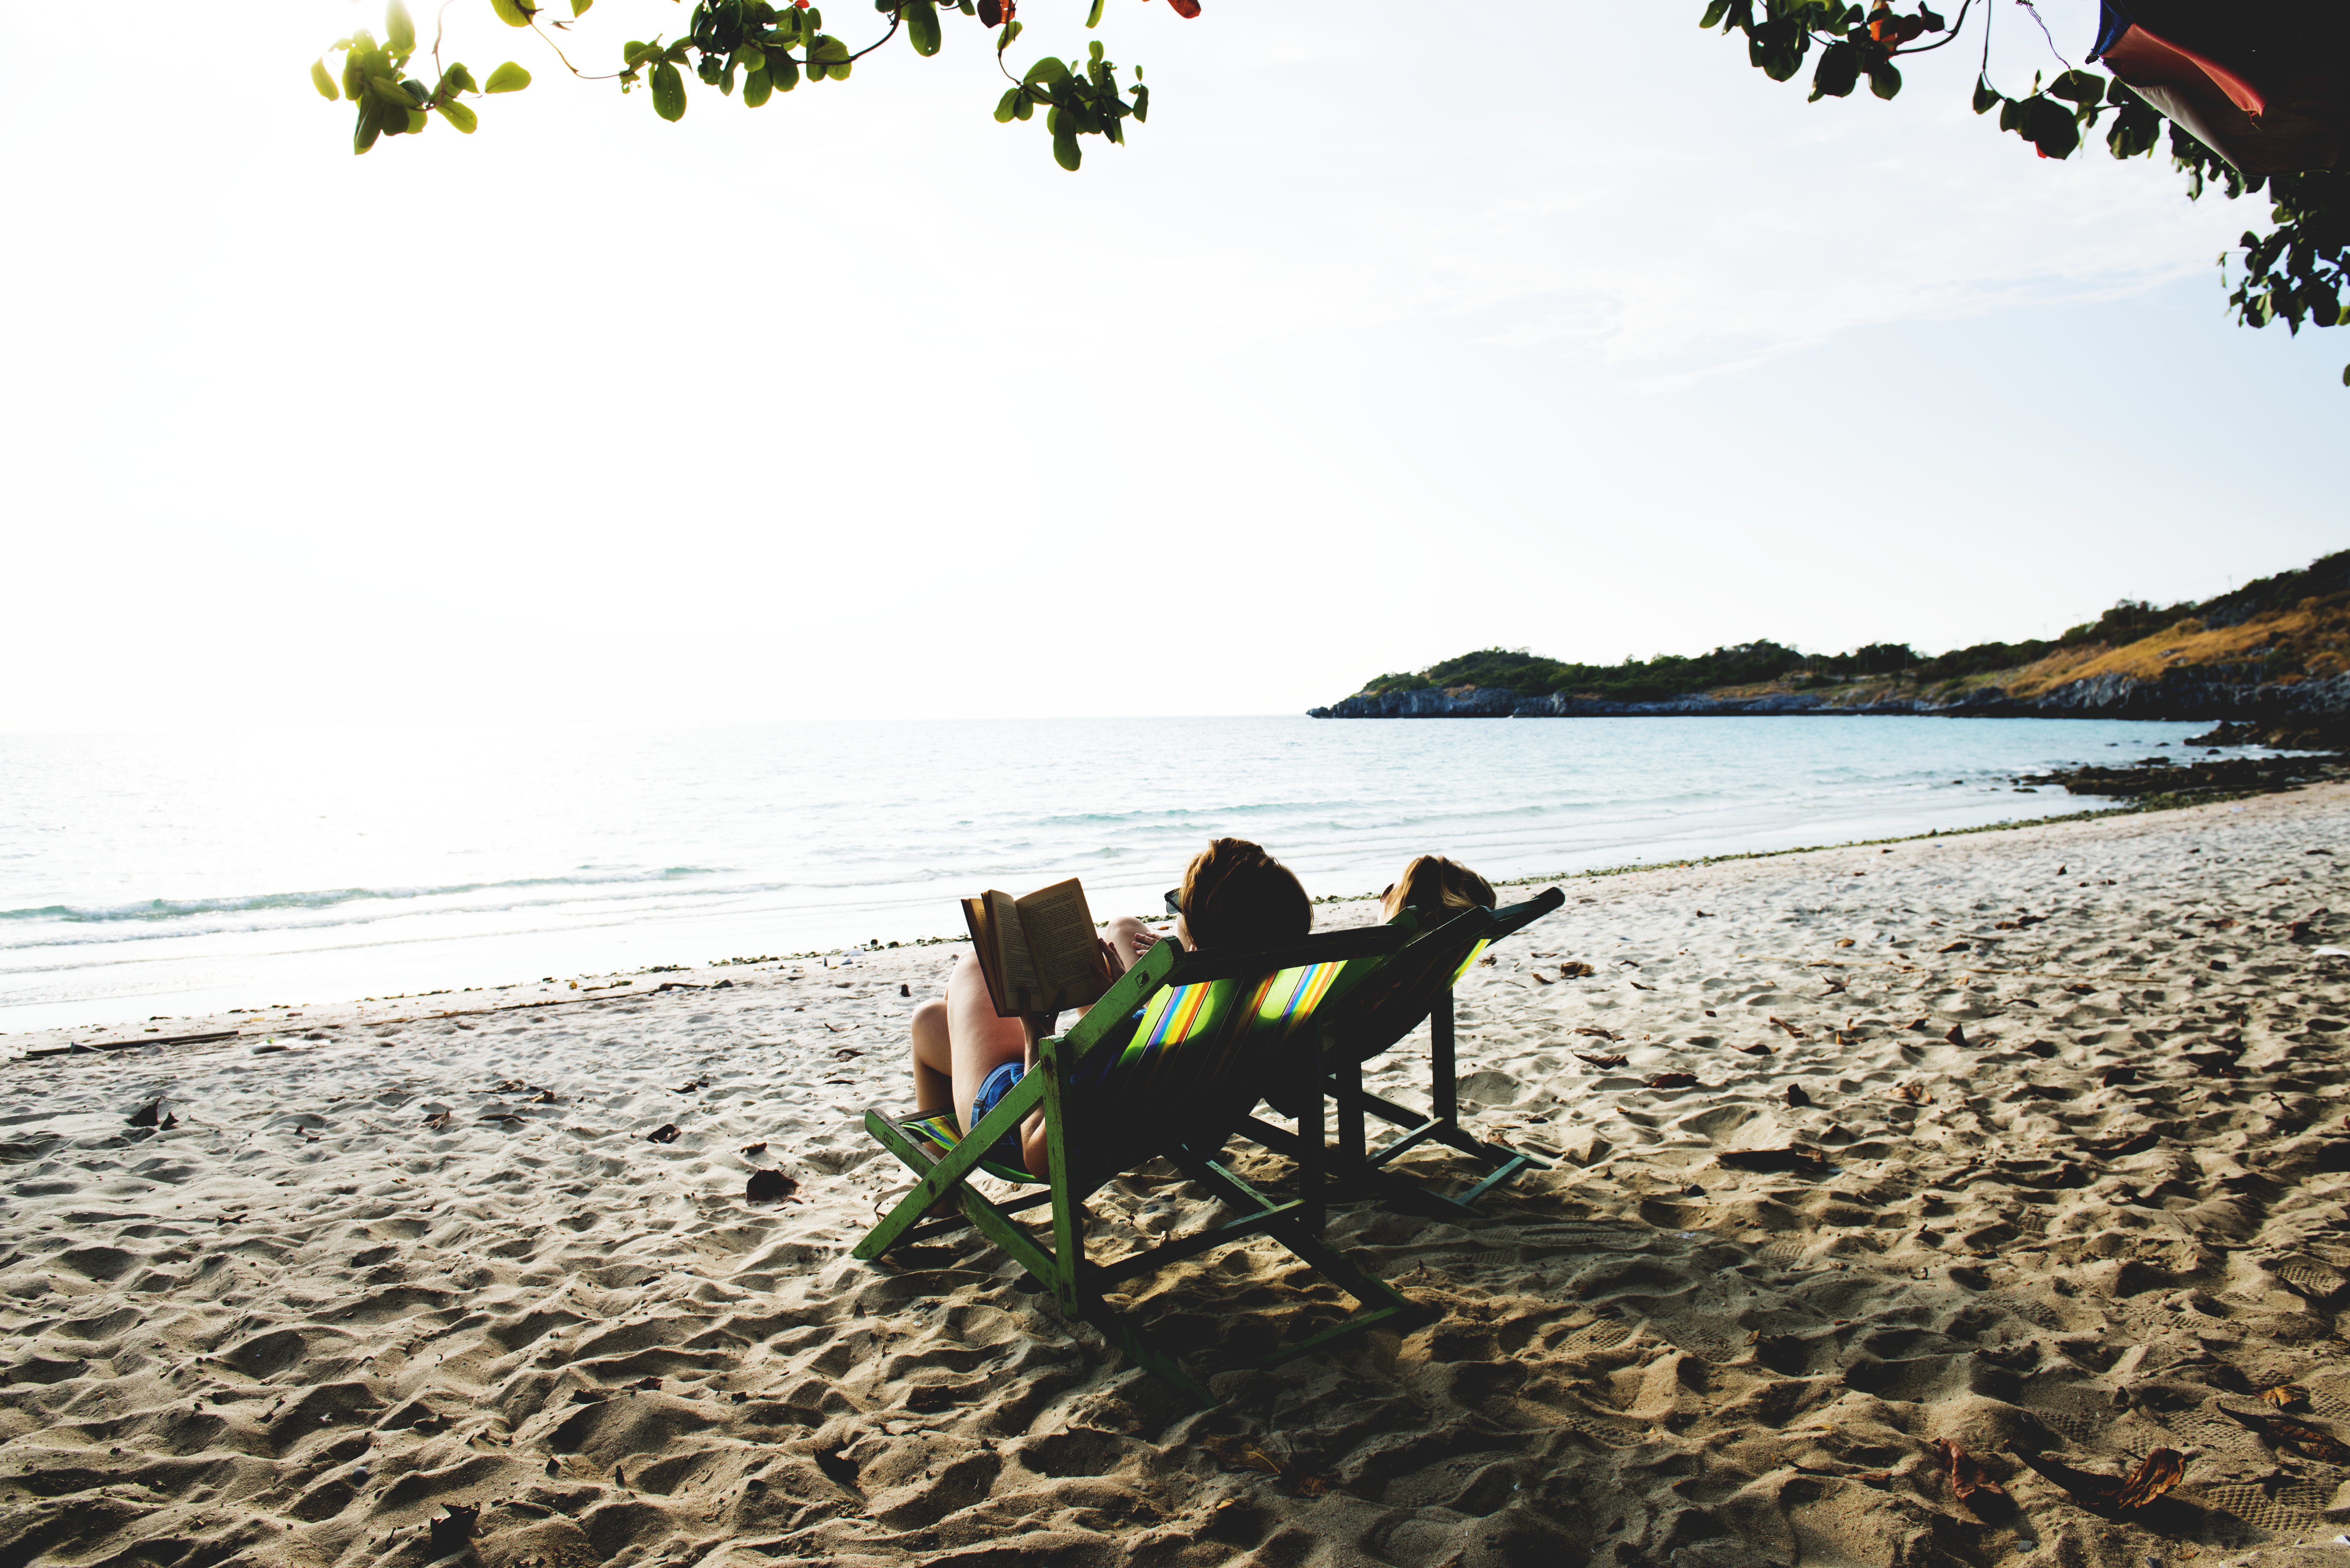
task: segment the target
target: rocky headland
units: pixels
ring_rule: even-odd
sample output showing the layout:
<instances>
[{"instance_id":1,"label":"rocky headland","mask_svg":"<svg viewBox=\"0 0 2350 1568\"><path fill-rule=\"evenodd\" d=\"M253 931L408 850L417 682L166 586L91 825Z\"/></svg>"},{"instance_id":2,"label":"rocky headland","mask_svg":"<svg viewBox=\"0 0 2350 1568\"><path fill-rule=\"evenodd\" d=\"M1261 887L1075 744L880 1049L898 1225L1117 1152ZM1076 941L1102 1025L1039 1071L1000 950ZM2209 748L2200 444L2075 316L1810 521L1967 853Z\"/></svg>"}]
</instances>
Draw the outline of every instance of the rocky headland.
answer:
<instances>
[{"instance_id":1,"label":"rocky headland","mask_svg":"<svg viewBox=\"0 0 2350 1568\"><path fill-rule=\"evenodd\" d=\"M1874 645L1845 655L1810 655L1767 641L1719 649L1709 654L1599 667L1568 664L1514 650L1485 649L1440 663L1415 675L1384 675L1339 702L1308 711L1316 718L1503 718L1904 715L2220 721L2225 736L2210 743L2341 746L2350 738L2350 551L2205 601L2162 607L2128 601L2051 641L1987 644L1927 658L1900 644Z\"/></svg>"}]
</instances>

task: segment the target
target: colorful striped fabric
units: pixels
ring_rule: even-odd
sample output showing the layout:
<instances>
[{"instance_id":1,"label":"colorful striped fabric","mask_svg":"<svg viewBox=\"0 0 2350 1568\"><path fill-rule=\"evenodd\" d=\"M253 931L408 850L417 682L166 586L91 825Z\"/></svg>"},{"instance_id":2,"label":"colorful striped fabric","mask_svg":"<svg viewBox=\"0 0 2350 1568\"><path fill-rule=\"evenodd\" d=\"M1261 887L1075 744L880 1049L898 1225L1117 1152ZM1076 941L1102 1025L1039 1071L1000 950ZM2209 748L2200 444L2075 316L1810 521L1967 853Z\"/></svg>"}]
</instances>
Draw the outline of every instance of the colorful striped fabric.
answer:
<instances>
[{"instance_id":1,"label":"colorful striped fabric","mask_svg":"<svg viewBox=\"0 0 2350 1568\"><path fill-rule=\"evenodd\" d=\"M951 1110L939 1109L899 1118L898 1126L943 1148L951 1148L961 1140L962 1134L958 1119ZM991 1159L983 1159L981 1168L1003 1179L1024 1183L1035 1183L1038 1179L1022 1168L1004 1165Z\"/></svg>"}]
</instances>

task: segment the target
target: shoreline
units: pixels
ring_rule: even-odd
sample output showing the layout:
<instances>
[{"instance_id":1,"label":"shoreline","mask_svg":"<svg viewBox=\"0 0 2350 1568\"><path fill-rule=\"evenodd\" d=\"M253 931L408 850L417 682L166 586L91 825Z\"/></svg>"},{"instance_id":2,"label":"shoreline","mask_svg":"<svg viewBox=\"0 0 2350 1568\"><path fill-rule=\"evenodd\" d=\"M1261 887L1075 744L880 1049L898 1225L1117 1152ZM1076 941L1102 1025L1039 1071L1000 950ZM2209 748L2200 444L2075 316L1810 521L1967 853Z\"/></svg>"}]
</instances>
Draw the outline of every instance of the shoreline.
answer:
<instances>
[{"instance_id":1,"label":"shoreline","mask_svg":"<svg viewBox=\"0 0 2350 1568\"><path fill-rule=\"evenodd\" d=\"M628 989L641 996L672 988L660 983L639 991L632 982L654 976L723 977L727 970L816 963L969 943L968 935L921 936L873 947L860 945L729 959L698 965L661 964L526 981L182 1014L152 1015L109 1023L61 1025L16 1031L0 1029L0 1063L90 1050L120 1050L252 1033L228 1021L348 1013L352 1022L370 1022L362 1010L443 998L528 991L533 996L491 1008L468 1010L467 1015L580 1003L589 999L571 992ZM2247 793L2180 800L2163 797L2047 816L1816 845L1729 853L1672 860L1638 861L1547 875L1494 878L1495 888L1536 888L1669 870L1688 869L2089 822L2263 798ZM1310 900L1317 909L1353 905L1375 906L1378 893L1317 895ZM151 1043L126 1033L132 1028L161 1037ZM687 990L715 986L716 979L700 979ZM120 1035L93 1046L93 1036ZM432 1016L458 1016L424 1009Z\"/></svg>"}]
</instances>

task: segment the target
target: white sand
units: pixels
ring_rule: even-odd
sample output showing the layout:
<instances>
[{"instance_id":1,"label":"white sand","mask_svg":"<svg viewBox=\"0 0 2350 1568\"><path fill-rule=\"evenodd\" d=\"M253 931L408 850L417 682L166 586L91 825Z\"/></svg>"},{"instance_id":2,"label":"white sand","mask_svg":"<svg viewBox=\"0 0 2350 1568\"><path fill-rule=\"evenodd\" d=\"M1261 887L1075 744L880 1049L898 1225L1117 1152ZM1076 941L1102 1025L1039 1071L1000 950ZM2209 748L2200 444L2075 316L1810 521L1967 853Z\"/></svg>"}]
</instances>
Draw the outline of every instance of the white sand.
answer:
<instances>
[{"instance_id":1,"label":"white sand","mask_svg":"<svg viewBox=\"0 0 2350 1568\"><path fill-rule=\"evenodd\" d=\"M538 987L214 1020L233 1041L16 1061L2 1068L0 1563L583 1563L1669 1564L2303 1563L2332 1560L2339 1467L2274 1449L2229 1415L2279 1381L2306 1387L2305 1425L2350 1437L2350 1388L2334 1315L2350 1264L2343 1033L2350 961L2313 956L2350 925L2322 914L2297 945L2284 925L2328 904L2350 860L2350 787L2325 786L2244 805L1567 883L1569 902L1462 983L1462 1090L1484 1132L1566 1157L1463 1222L1345 1207L1330 1232L1434 1314L1410 1335L1369 1335L1272 1372L1214 1376L1224 1407L1195 1417L1032 1294L983 1242L941 1240L878 1270L846 1257L902 1175L855 1124L865 1104L904 1105L903 1020L957 949L899 950L836 971L807 963L642 977L618 993ZM1176 1268L1140 1289L1138 1308L1211 1373L1274 1316L1310 1319L1328 1303L1268 1243ZM2147 1509L2101 1517L2067 1496L2064 1469L2115 1476L2158 1447L2186 1455L2185 1483ZM1195 1224L1210 1211L1156 1169L1106 1190L1102 1242ZM1930 1439L1957 1438L2012 1495L1954 1498ZM1835 1166L1819 1177L1728 1168L1725 1151L1820 1147ZM1421 1042L1384 1064L1374 1086L1418 1099L1427 1067ZM1227 1467L1204 1440L1240 1434L1284 1474ZM746 1203L754 1167L796 1179L795 1201ZM2235 1041L2241 1077L2201 1076L2184 1056ZM130 1128L125 1115L161 1096L176 1127ZM470 1534L429 1524L448 1504L481 1510ZM1639 1088L1666 1070L1694 1072L1700 1087ZM1406 1167L1433 1180L1462 1169L1432 1154ZM1586 1068L1575 1051L1626 1053L1623 1069ZM2086 1147L2137 1133L2149 1147L2117 1156ZM1572 958L1599 973L1544 985Z\"/></svg>"}]
</instances>

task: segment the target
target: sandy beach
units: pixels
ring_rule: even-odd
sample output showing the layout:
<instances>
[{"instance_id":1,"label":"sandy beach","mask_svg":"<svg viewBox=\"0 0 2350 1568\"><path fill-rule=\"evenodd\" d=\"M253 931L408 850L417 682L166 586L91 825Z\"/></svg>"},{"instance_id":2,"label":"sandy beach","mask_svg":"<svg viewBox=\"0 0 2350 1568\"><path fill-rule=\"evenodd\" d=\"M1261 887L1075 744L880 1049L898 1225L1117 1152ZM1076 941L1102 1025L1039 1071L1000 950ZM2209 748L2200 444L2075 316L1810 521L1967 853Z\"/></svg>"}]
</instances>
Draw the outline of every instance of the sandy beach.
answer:
<instances>
[{"instance_id":1,"label":"sandy beach","mask_svg":"<svg viewBox=\"0 0 2350 1568\"><path fill-rule=\"evenodd\" d=\"M2350 784L2233 804L1571 881L1565 905L1461 982L1461 1091L1475 1129L1556 1160L1463 1218L1436 1220L1364 1201L1336 1210L1328 1234L1427 1310L1428 1322L1263 1372L1214 1375L1221 1408L1191 1414L1028 1291L1001 1254L966 1233L872 1268L847 1256L904 1174L856 1125L866 1105L905 1106L904 1024L961 947L712 969L1 1037L0 1564L1608 1564L1612 1568L2350 1563L2350 1386L2335 1312L2350 1303L2345 1038L2350 916L2325 912L2350 862ZM1136 1297L1196 1367L1326 1302L1270 1242L1170 1269ZM1101 1243L1189 1229L1212 1211L1155 1166L1103 1191ZM1425 1098L1425 1034L1383 1059L1370 1083L1395 1098ZM2184 1467L2175 1490L2132 1508L2108 1490L2163 1449ZM1429 1153L1403 1168L1442 1183L1466 1168ZM781 1201L745 1198L755 1170L787 1179ZM1358 902L1324 908L1326 926L1373 918Z\"/></svg>"}]
</instances>

